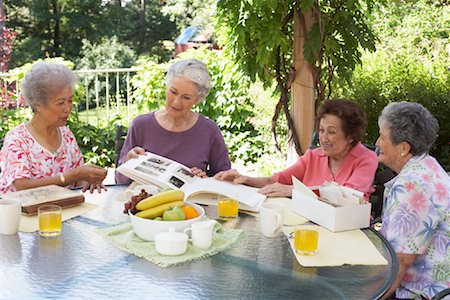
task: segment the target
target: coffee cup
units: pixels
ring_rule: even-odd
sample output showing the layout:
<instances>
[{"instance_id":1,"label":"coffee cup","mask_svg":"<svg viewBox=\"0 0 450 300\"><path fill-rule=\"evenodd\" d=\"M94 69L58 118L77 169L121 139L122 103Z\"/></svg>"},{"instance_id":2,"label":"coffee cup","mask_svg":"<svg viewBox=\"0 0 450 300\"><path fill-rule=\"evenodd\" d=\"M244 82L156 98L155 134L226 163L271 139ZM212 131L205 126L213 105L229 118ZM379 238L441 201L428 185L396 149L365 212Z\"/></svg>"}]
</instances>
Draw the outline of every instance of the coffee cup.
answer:
<instances>
[{"instance_id":1,"label":"coffee cup","mask_svg":"<svg viewBox=\"0 0 450 300\"><path fill-rule=\"evenodd\" d=\"M260 213L259 218L260 216L260 223L263 235L267 237L273 237L277 236L280 232L283 224L285 206L283 204L275 202L266 202L261 206Z\"/></svg>"},{"instance_id":2,"label":"coffee cup","mask_svg":"<svg viewBox=\"0 0 450 300\"><path fill-rule=\"evenodd\" d=\"M0 234L11 235L17 233L19 228L20 223L21 211L21 202L16 199L4 198L0 198Z\"/></svg>"},{"instance_id":3,"label":"coffee cup","mask_svg":"<svg viewBox=\"0 0 450 300\"><path fill-rule=\"evenodd\" d=\"M207 221L203 221L192 223L191 226L185 229L184 232L189 235L190 231L190 240L194 246L203 249L207 249L211 246L214 233L214 227L217 222L214 220L209 220Z\"/></svg>"}]
</instances>

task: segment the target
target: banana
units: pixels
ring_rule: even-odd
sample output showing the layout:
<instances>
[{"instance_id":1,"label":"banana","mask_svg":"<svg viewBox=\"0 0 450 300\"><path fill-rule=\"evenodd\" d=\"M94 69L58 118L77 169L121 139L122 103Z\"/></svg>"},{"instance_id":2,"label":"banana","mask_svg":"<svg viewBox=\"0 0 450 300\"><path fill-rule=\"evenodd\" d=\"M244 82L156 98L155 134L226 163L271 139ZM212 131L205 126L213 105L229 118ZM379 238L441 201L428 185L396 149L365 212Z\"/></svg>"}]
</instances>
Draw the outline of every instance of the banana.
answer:
<instances>
[{"instance_id":1,"label":"banana","mask_svg":"<svg viewBox=\"0 0 450 300\"><path fill-rule=\"evenodd\" d=\"M184 199L184 192L180 190L169 190L167 191L161 192L155 195L153 195L137 203L136 208L137 210L141 210L141 211L149 209L160 205L166 203L175 201L179 201Z\"/></svg>"},{"instance_id":2,"label":"banana","mask_svg":"<svg viewBox=\"0 0 450 300\"><path fill-rule=\"evenodd\" d=\"M135 214L135 216L143 218L152 219L157 217L161 217L163 215L164 211L171 207L176 206L182 206L185 204L183 200L179 201L174 201L162 204L159 205L145 210L143 210Z\"/></svg>"}]
</instances>

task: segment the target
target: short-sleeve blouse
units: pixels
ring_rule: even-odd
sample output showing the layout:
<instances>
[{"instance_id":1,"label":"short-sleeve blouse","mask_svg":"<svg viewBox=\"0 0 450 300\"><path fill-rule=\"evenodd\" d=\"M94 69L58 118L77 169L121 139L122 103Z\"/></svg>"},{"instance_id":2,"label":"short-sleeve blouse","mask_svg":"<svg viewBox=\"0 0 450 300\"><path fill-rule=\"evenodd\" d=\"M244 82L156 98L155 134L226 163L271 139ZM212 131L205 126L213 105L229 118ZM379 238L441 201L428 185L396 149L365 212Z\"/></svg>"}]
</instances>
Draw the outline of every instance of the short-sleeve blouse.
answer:
<instances>
[{"instance_id":1,"label":"short-sleeve blouse","mask_svg":"<svg viewBox=\"0 0 450 300\"><path fill-rule=\"evenodd\" d=\"M24 122L8 132L5 137L3 146L0 152L0 168L1 172L0 181L0 194L10 191L16 191L13 183L15 180L25 178L32 179L36 179L54 176L67 172L84 164L82 155L75 138L70 129L65 126L59 128L61 133L62 141L60 146L55 153L51 153L50 151L39 144L28 130Z\"/></svg>"},{"instance_id":2,"label":"short-sleeve blouse","mask_svg":"<svg viewBox=\"0 0 450 300\"><path fill-rule=\"evenodd\" d=\"M384 200L381 232L391 244L397 253L418 255L412 266L408 269L396 293L396 298L410 298L419 299L423 297L430 299L441 290L450 287L450 177L433 157L426 155L412 157L397 176L385 184Z\"/></svg>"}]
</instances>

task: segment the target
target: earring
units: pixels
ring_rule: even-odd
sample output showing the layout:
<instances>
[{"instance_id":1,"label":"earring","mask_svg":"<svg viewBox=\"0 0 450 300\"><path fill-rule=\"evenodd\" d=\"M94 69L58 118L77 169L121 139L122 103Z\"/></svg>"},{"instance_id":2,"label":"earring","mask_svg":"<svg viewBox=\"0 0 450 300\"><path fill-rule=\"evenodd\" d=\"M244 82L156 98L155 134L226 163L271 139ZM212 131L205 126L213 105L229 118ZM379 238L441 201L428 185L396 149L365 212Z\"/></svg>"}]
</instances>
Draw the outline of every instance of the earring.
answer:
<instances>
[{"instance_id":1,"label":"earring","mask_svg":"<svg viewBox=\"0 0 450 300\"><path fill-rule=\"evenodd\" d=\"M403 158L405 155L405 153L402 152L401 155Z\"/></svg>"}]
</instances>

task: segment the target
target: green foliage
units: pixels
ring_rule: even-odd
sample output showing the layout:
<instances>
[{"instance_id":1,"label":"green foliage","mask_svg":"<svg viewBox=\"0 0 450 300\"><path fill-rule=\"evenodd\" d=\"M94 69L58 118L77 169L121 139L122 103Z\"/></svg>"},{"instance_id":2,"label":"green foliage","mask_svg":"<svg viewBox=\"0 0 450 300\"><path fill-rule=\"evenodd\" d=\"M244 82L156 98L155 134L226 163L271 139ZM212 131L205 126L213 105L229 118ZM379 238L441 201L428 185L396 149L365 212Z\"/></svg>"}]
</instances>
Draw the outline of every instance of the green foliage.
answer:
<instances>
[{"instance_id":1,"label":"green foliage","mask_svg":"<svg viewBox=\"0 0 450 300\"><path fill-rule=\"evenodd\" d=\"M266 86L270 86L274 77L274 71L279 68L281 72L286 73L293 64L294 16L297 9L303 13L308 9L312 9L313 15L318 21L312 28L308 35L303 51L305 58L320 69L325 68L324 77L333 74L348 79L356 65L360 63L361 49L375 50L375 37L364 16L372 9L373 0L317 1L296 1L292 0L262 1L231 0L227 1L218 1L218 6L216 27L219 32L219 43L233 46L224 48L253 81L258 78L264 82Z\"/></svg>"},{"instance_id":2,"label":"green foliage","mask_svg":"<svg viewBox=\"0 0 450 300\"><path fill-rule=\"evenodd\" d=\"M12 65L18 66L40 58L62 56L75 62L80 56L80 52L83 46L83 40L88 40L92 44L99 44L103 38L117 37L119 42L126 44L131 47L139 54L143 53L160 55L166 57L168 51L161 45L164 39L173 39L176 33L176 26L168 17L163 15L161 11L163 4L160 0L145 0L145 10L141 10L141 0L123 1L123 6L117 5L117 1L79 0L16 0L5 2L5 9L8 16L8 26L14 29L17 34L17 41L13 48Z\"/></svg>"},{"instance_id":3,"label":"green foliage","mask_svg":"<svg viewBox=\"0 0 450 300\"><path fill-rule=\"evenodd\" d=\"M88 123L80 122L76 113L71 115L67 125L75 135L77 141L86 163L98 165L103 167L108 166L113 166L116 153L115 155L115 124L116 120L111 121L99 126L94 126Z\"/></svg>"},{"instance_id":4,"label":"green foliage","mask_svg":"<svg viewBox=\"0 0 450 300\"><path fill-rule=\"evenodd\" d=\"M128 68L134 65L136 61L136 54L130 47L118 41L117 35L109 38L101 38L98 44L94 44L84 38L80 54L81 58L77 62L77 69L96 69L119 68Z\"/></svg>"},{"instance_id":5,"label":"green foliage","mask_svg":"<svg viewBox=\"0 0 450 300\"><path fill-rule=\"evenodd\" d=\"M171 21L175 22L179 31L189 26L198 26L202 28L208 28L211 24L212 18L215 14L215 0L166 0L162 11L164 14L169 16Z\"/></svg>"},{"instance_id":6,"label":"green foliage","mask_svg":"<svg viewBox=\"0 0 450 300\"><path fill-rule=\"evenodd\" d=\"M109 38L102 38L99 44L95 45L87 40L83 40L83 44L81 52L82 58L77 61L77 69L103 69L128 68L134 65L136 61L136 53L128 46L119 42L116 36ZM99 78L98 90L99 104L103 106L106 101L106 80L103 74L91 74L82 74L82 79L84 86L84 91L89 93L89 99L96 99L95 77ZM109 95L111 101L116 97L116 81L118 73L108 72L109 80ZM120 101L126 98L126 74L119 77L119 99L114 99ZM80 98L80 106L81 110L85 110L86 104L84 98ZM90 108L93 108L98 104L91 100Z\"/></svg>"},{"instance_id":7,"label":"green foliage","mask_svg":"<svg viewBox=\"0 0 450 300\"><path fill-rule=\"evenodd\" d=\"M212 88L206 99L199 104L195 109L216 122L221 129L233 160L255 161L264 151L265 145L259 134L255 129L252 119L254 115L253 105L248 93L250 82L247 76L243 75L233 63L221 51L208 51L203 49L181 53L180 58L194 57L202 61L207 65L212 82ZM138 101L140 106L146 106L150 111L162 107L165 102L165 93L166 89L165 74L169 64L158 64L150 61L140 61L140 65L145 69L132 78L132 83L135 90L133 96Z\"/></svg>"},{"instance_id":8,"label":"green foliage","mask_svg":"<svg viewBox=\"0 0 450 300\"><path fill-rule=\"evenodd\" d=\"M377 119L385 105L390 102L405 101L418 102L422 104L439 120L440 132L431 152L447 170L450 170L450 124L447 119L450 114L450 74L448 70L450 55L445 49L450 46L448 25L450 18L450 6L435 6L423 0L414 3L405 3L393 2L381 12L373 16L375 27L379 31L380 41L377 52L373 54L366 53L363 57L363 65L356 69L350 86L345 84L341 86L337 96L354 98L366 111L368 122L367 134L365 141L370 144L374 144L378 136L378 128Z\"/></svg>"}]
</instances>

